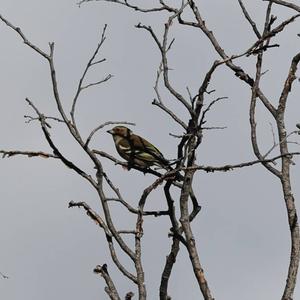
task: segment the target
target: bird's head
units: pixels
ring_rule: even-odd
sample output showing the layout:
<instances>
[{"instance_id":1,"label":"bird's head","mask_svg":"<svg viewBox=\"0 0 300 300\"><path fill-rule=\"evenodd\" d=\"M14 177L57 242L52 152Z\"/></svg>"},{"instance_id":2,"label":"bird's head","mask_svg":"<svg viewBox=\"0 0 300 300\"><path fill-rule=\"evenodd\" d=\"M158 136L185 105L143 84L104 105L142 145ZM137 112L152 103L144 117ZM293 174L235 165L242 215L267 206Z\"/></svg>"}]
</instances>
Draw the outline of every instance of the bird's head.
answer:
<instances>
[{"instance_id":1,"label":"bird's head","mask_svg":"<svg viewBox=\"0 0 300 300\"><path fill-rule=\"evenodd\" d=\"M130 129L124 126L117 126L113 128L112 129L107 131L109 133L114 136L117 136L125 138L130 136L132 132Z\"/></svg>"}]
</instances>

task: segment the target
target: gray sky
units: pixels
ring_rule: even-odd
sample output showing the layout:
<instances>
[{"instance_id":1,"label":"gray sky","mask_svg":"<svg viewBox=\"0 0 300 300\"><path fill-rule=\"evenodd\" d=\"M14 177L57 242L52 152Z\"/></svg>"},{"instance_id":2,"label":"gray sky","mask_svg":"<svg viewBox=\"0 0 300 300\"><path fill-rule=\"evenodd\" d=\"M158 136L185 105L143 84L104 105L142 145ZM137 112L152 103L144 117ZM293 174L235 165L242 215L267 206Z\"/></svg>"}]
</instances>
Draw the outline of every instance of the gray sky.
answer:
<instances>
[{"instance_id":1,"label":"gray sky","mask_svg":"<svg viewBox=\"0 0 300 300\"><path fill-rule=\"evenodd\" d=\"M85 201L101 212L99 201L90 186L56 160L16 158L0 160L1 195L0 224L0 271L8 275L10 280L0 280L0 298L8 300L35 299L106 299L103 280L91 272L96 265L106 263L122 295L132 289L131 284L119 275L109 258L104 235L82 210L66 208L69 201ZM177 140L169 136L169 132L181 135L182 130L160 110L151 105L154 95L153 86L160 59L158 50L146 32L135 29L134 25L141 21L160 32L165 19L165 14L142 15L112 4L93 2L78 8L75 0L28 1L1 0L0 13L21 28L30 40L46 51L50 40L55 42L55 58L63 104L68 111L81 73L97 43L104 24L108 24L107 39L99 57L109 60L90 73L89 79L93 81L112 73L115 77L105 85L88 90L80 99L77 111L78 125L84 137L99 124L109 120L124 120L136 122L134 130L158 146L167 158L175 158ZM214 297L223 300L241 299L245 300L280 299L283 290L287 271L290 245L285 207L278 181L261 166L225 173L197 173L195 187L202 209L193 226L202 263ZM27 96L46 114L57 115L51 91L48 68L45 61L22 43L15 33L0 23L0 49L1 149L49 150L37 123L25 124L23 115L34 115L24 100ZM198 164L221 165L254 159L250 144L250 132L248 117L250 90L245 84L237 80L231 72L224 68L216 73L210 87L217 89L207 100L222 96L230 97L209 113L208 124L212 126L227 126L227 130L207 132L198 153ZM169 56L172 82L184 93L187 85L194 92L214 60L218 58L203 35L195 30L174 26L171 36L177 37ZM228 53L233 54L243 52L254 40L254 35L241 15L237 1L201 0L202 15ZM149 299L156 299L162 267L169 250L170 240L166 239L170 226L168 218L147 218L145 222L144 251L143 255ZM264 70L270 70L263 78L263 87L267 95L276 103L292 56L299 51L298 24L294 23L276 40L282 46L267 52ZM186 250L182 249L173 273L170 290L173 299L201 299ZM109 162L103 161L108 173L120 188L125 199L133 205L137 203L143 189L154 180L150 175L144 176L134 171L127 172ZM60 124L53 124L52 137L66 154L91 174L95 171L90 163ZM259 140L262 150L267 151L272 145L272 135L269 123L271 119L263 109L259 109L258 118ZM299 121L298 80L290 97L287 119L288 131L295 130L295 124ZM263 23L266 3L258 0L244 0L260 27ZM104 132L96 135L92 145L117 156L111 137ZM147 209L160 209L167 206L159 188L149 199ZM116 222L124 229L135 221L123 210L115 208ZM297 201L300 197L299 180L299 159L295 158L297 165L293 167L294 195ZM165 102L182 117L186 117L184 110L162 89ZM250 74L254 74L254 58L249 58L239 62ZM280 21L294 12L285 9L275 9ZM297 285L294 299L300 298L300 287ZM291 145L292 150L299 150L299 146Z\"/></svg>"}]
</instances>

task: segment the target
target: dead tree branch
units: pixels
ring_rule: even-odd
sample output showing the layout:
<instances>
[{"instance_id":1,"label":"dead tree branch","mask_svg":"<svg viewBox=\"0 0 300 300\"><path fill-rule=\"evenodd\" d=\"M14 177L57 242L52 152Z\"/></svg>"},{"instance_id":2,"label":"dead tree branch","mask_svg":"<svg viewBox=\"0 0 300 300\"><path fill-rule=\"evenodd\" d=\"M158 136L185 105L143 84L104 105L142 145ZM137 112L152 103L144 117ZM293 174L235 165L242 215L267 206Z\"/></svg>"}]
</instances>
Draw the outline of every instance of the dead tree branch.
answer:
<instances>
[{"instance_id":1,"label":"dead tree branch","mask_svg":"<svg viewBox=\"0 0 300 300\"><path fill-rule=\"evenodd\" d=\"M111 278L111 277L108 272L106 263L103 265L102 266L98 265L94 270L94 271L96 274L100 274L104 279L107 285L107 286L105 289L106 293L107 293L111 300L121 300L121 299Z\"/></svg>"},{"instance_id":2,"label":"dead tree branch","mask_svg":"<svg viewBox=\"0 0 300 300\"><path fill-rule=\"evenodd\" d=\"M0 150L0 154L2 154L2 158L8 157L18 156L16 155L31 157L52 158L58 159L59 157L53 154L48 153L41 151L28 151L10 150Z\"/></svg>"},{"instance_id":3,"label":"dead tree branch","mask_svg":"<svg viewBox=\"0 0 300 300\"><path fill-rule=\"evenodd\" d=\"M290 8L296 11L300 12L300 6L297 5L293 3L287 1L279 0L264 0L262 1L267 1L272 2L276 4Z\"/></svg>"}]
</instances>

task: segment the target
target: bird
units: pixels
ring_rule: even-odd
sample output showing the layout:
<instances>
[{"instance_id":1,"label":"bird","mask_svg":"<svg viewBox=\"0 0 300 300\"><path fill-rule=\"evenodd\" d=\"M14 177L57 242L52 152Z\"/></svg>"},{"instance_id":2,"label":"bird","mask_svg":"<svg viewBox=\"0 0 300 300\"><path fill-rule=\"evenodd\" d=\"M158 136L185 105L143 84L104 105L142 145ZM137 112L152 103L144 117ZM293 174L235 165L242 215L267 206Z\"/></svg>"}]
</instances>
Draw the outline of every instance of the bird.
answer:
<instances>
[{"instance_id":1,"label":"bird","mask_svg":"<svg viewBox=\"0 0 300 300\"><path fill-rule=\"evenodd\" d=\"M142 137L133 133L130 129L124 126L117 126L106 132L112 135L115 145L117 151L121 157L128 161L129 165L136 166L142 168L148 168L155 165L168 170L169 169L169 163L170 163L156 147L148 141Z\"/></svg>"}]
</instances>

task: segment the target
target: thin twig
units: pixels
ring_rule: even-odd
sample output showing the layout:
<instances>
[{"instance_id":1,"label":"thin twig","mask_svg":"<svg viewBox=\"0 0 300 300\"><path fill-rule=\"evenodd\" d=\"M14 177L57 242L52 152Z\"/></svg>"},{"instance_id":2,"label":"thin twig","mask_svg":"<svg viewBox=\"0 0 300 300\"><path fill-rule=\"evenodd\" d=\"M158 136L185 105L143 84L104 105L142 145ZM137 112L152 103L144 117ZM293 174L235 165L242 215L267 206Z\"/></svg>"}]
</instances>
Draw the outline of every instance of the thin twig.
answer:
<instances>
[{"instance_id":1,"label":"thin twig","mask_svg":"<svg viewBox=\"0 0 300 300\"><path fill-rule=\"evenodd\" d=\"M78 99L80 94L83 89L88 87L90 86L83 87L83 82L91 66L92 66L96 63L94 61L99 51L106 39L105 32L106 34L107 24L105 24L101 34L101 38L94 52L88 62L79 81L77 89L74 97L70 114L72 119L73 125L76 126L75 115L75 110L77 102ZM101 84L101 83L110 79L112 75L108 75L104 80L94 84L93 85L97 84Z\"/></svg>"},{"instance_id":2,"label":"thin twig","mask_svg":"<svg viewBox=\"0 0 300 300\"><path fill-rule=\"evenodd\" d=\"M217 167L215 166L203 166L195 165L191 167L183 168L181 169L184 170L202 170L208 172L213 172L218 171L225 172L230 171L236 169L252 166L258 164L263 164L273 162L284 157L288 157L291 158L291 157L296 155L300 155L300 152L289 152L291 153L282 154L269 159L259 159L242 163L238 164L229 164Z\"/></svg>"},{"instance_id":3,"label":"thin twig","mask_svg":"<svg viewBox=\"0 0 300 300\"><path fill-rule=\"evenodd\" d=\"M1 275L3 279L9 279L9 277L1 272L0 271L0 275Z\"/></svg>"},{"instance_id":4,"label":"thin twig","mask_svg":"<svg viewBox=\"0 0 300 300\"><path fill-rule=\"evenodd\" d=\"M260 40L261 36L261 35L258 30L255 22L253 21L244 5L242 0L238 0L239 4L241 7L243 13L245 17L248 21L252 28L254 32L258 39L259 38Z\"/></svg>"},{"instance_id":5,"label":"thin twig","mask_svg":"<svg viewBox=\"0 0 300 300\"><path fill-rule=\"evenodd\" d=\"M282 143L286 141L287 141L287 140L290 136L294 134L298 134L298 132L300 131L297 130L293 131L286 136L285 139L279 142L275 142L274 137L274 132L272 132L273 136L273 146L267 151L265 155L263 155L263 159L264 159L278 146Z\"/></svg>"},{"instance_id":6,"label":"thin twig","mask_svg":"<svg viewBox=\"0 0 300 300\"><path fill-rule=\"evenodd\" d=\"M164 10L173 12L173 9L170 7L166 5L161 6L161 7L152 8L146 9L148 8L141 8L141 7L129 4L127 0L122 1L118 0L81 0L81 1L77 3L79 7L84 3L85 3L93 1L97 1L110 2L122 5L139 12L146 13L157 12L164 11ZM162 2L161 0L160 2Z\"/></svg>"},{"instance_id":7,"label":"thin twig","mask_svg":"<svg viewBox=\"0 0 300 300\"><path fill-rule=\"evenodd\" d=\"M39 121L39 118L37 117L33 117L28 115L24 115L24 118L28 120L25 121L25 123L29 123L33 121ZM64 120L61 119L56 117L44 116L45 120L52 120L60 123L64 123ZM49 128L52 128L50 127L52 126L48 125Z\"/></svg>"},{"instance_id":8,"label":"thin twig","mask_svg":"<svg viewBox=\"0 0 300 300\"><path fill-rule=\"evenodd\" d=\"M85 147L87 147L93 136L97 131L105 127L106 126L110 125L123 124L135 126L135 123L124 121L108 121L98 126L92 130L85 143Z\"/></svg>"},{"instance_id":9,"label":"thin twig","mask_svg":"<svg viewBox=\"0 0 300 300\"><path fill-rule=\"evenodd\" d=\"M0 154L2 154L2 158L16 156L16 155L20 155L30 157L34 157L49 158L53 158L57 159L60 158L56 155L48 153L41 151L29 151L11 150L0 150Z\"/></svg>"}]
</instances>

